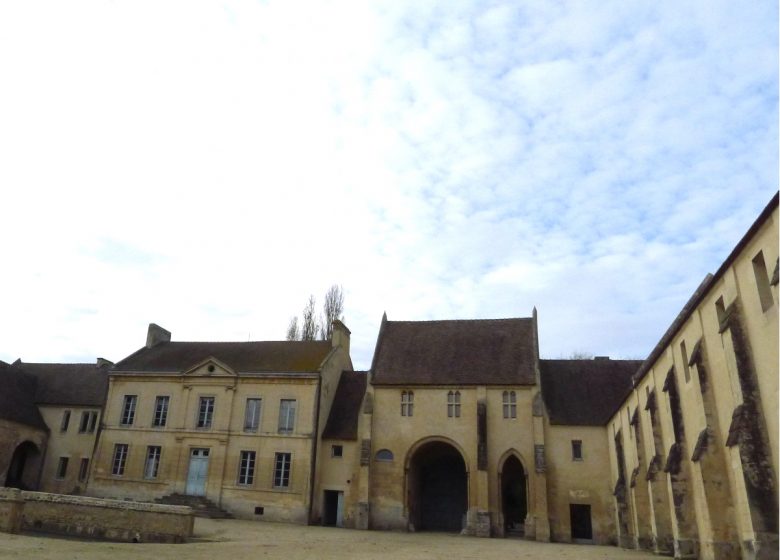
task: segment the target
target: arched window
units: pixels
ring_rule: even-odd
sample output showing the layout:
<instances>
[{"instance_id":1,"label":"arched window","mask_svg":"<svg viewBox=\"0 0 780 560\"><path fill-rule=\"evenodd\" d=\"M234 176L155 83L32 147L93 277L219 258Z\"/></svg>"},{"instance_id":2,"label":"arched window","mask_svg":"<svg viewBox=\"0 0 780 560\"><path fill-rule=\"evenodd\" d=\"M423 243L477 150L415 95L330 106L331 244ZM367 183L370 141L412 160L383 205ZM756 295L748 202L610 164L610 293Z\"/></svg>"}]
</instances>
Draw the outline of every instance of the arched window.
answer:
<instances>
[{"instance_id":1,"label":"arched window","mask_svg":"<svg viewBox=\"0 0 780 560\"><path fill-rule=\"evenodd\" d=\"M401 416L413 416L414 396L413 391L402 391L401 396Z\"/></svg>"},{"instance_id":2,"label":"arched window","mask_svg":"<svg viewBox=\"0 0 780 560\"><path fill-rule=\"evenodd\" d=\"M381 449L376 453L375 458L376 461L393 461L394 459L393 453L387 449Z\"/></svg>"},{"instance_id":3,"label":"arched window","mask_svg":"<svg viewBox=\"0 0 780 560\"><path fill-rule=\"evenodd\" d=\"M449 391L447 397L447 411L448 417L460 417L460 391Z\"/></svg>"},{"instance_id":4,"label":"arched window","mask_svg":"<svg viewBox=\"0 0 780 560\"><path fill-rule=\"evenodd\" d=\"M503 418L516 418L516 395L515 391L504 391L502 395L503 399Z\"/></svg>"}]
</instances>

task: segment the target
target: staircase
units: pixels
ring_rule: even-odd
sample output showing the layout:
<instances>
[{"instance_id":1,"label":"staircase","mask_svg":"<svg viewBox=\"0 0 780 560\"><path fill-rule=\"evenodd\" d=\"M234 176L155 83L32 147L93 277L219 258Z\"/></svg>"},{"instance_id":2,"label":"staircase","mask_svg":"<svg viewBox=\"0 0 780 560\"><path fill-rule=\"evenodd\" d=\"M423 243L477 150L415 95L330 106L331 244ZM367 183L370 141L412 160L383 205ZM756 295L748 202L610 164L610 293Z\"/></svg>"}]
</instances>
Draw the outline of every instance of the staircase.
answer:
<instances>
[{"instance_id":1,"label":"staircase","mask_svg":"<svg viewBox=\"0 0 780 560\"><path fill-rule=\"evenodd\" d=\"M233 515L227 511L220 508L210 500L202 496L195 496L173 493L160 498L155 499L155 503L170 505L188 506L192 508L195 516L214 519L234 519Z\"/></svg>"}]
</instances>

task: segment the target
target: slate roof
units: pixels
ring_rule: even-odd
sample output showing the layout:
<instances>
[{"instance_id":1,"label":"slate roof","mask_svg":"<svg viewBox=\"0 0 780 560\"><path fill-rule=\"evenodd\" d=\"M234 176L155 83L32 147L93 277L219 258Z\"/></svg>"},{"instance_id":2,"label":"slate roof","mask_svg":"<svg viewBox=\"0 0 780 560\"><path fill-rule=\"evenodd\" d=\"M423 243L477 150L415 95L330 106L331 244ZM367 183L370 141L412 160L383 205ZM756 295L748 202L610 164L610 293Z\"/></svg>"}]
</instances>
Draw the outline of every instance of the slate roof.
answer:
<instances>
[{"instance_id":1,"label":"slate roof","mask_svg":"<svg viewBox=\"0 0 780 560\"><path fill-rule=\"evenodd\" d=\"M535 381L536 348L532 318L477 320L416 321L388 321L384 318L380 330L372 367L372 385L533 385Z\"/></svg>"},{"instance_id":2,"label":"slate roof","mask_svg":"<svg viewBox=\"0 0 780 560\"><path fill-rule=\"evenodd\" d=\"M34 395L34 402L38 404L102 407L105 402L108 384L108 367L99 367L94 363L76 363L72 364L50 363L32 363L16 362L10 367L15 371L30 376L36 380L36 387Z\"/></svg>"},{"instance_id":3,"label":"slate roof","mask_svg":"<svg viewBox=\"0 0 780 560\"><path fill-rule=\"evenodd\" d=\"M144 347L116 364L113 370L118 372L181 373L212 357L222 362L237 372L252 373L272 372L277 373L309 373L318 371L321 364L332 348L331 341L263 341L261 342L162 342L150 348Z\"/></svg>"},{"instance_id":4,"label":"slate roof","mask_svg":"<svg viewBox=\"0 0 780 560\"><path fill-rule=\"evenodd\" d=\"M621 404L632 388L632 376L642 364L642 360L621 360L596 359L592 360L540 360L542 395L551 425L574 425L601 426L605 425Z\"/></svg>"},{"instance_id":5,"label":"slate roof","mask_svg":"<svg viewBox=\"0 0 780 560\"><path fill-rule=\"evenodd\" d=\"M48 431L47 427L35 403L36 379L30 375L17 371L10 365L0 361L0 403L0 419L15 422Z\"/></svg>"},{"instance_id":6,"label":"slate roof","mask_svg":"<svg viewBox=\"0 0 780 560\"><path fill-rule=\"evenodd\" d=\"M359 416L361 405L367 386L367 371L344 371L341 375L328 418L321 439L356 440Z\"/></svg>"}]
</instances>

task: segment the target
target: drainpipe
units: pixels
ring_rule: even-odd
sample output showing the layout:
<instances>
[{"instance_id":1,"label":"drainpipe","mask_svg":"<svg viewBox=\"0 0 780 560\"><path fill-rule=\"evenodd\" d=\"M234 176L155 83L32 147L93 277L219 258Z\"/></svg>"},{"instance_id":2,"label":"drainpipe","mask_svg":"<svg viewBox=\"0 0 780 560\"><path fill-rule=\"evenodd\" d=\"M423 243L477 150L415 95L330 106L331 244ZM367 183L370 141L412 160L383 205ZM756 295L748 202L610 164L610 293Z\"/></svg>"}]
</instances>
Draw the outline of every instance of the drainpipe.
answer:
<instances>
[{"instance_id":1,"label":"drainpipe","mask_svg":"<svg viewBox=\"0 0 780 560\"><path fill-rule=\"evenodd\" d=\"M319 433L320 396L322 378L321 370L318 374L315 396L314 417L314 427L312 441L312 453L311 458L309 499L307 521L310 526L312 522L313 505L315 488L315 478L317 458Z\"/></svg>"}]
</instances>

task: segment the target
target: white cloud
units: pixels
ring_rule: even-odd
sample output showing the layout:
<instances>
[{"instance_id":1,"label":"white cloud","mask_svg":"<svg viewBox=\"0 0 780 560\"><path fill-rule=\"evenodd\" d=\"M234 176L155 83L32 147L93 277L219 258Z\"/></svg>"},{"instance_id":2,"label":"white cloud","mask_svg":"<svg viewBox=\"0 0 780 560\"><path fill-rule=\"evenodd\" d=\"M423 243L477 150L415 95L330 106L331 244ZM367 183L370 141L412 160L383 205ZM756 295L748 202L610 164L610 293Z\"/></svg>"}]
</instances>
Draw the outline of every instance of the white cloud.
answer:
<instances>
[{"instance_id":1,"label":"white cloud","mask_svg":"<svg viewBox=\"0 0 780 560\"><path fill-rule=\"evenodd\" d=\"M290 316L299 312L310 292L319 297L332 282L344 284L355 365L368 368L382 311L392 319L528 316L534 304L539 308L542 354L556 357L575 349L637 357L648 352L706 272L715 269L777 188L777 7L769 1L737 6L729 3L584 4L452 2L445 7L415 2L269 3L13 3L0 6L0 184L3 194L0 248L5 266L0 359L51 360L124 357L143 342L146 322L156 321L173 331L174 339L280 339Z\"/></svg>"}]
</instances>

